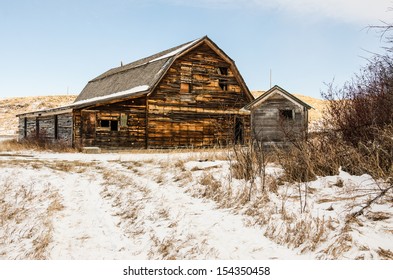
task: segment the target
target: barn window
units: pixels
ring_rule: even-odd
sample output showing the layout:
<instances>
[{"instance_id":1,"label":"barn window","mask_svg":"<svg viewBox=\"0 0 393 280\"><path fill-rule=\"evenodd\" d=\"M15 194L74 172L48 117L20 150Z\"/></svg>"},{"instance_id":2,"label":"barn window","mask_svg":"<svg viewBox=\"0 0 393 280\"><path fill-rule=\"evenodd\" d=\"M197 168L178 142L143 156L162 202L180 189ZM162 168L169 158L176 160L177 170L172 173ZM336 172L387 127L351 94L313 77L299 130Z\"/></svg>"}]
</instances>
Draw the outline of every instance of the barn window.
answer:
<instances>
[{"instance_id":1,"label":"barn window","mask_svg":"<svg viewBox=\"0 0 393 280\"><path fill-rule=\"evenodd\" d=\"M225 91L228 89L227 80L225 79L219 79L219 85L222 90ZM218 74L223 76L227 76L228 74L228 68L226 67L219 67L218 70Z\"/></svg>"},{"instance_id":2,"label":"barn window","mask_svg":"<svg viewBox=\"0 0 393 280\"><path fill-rule=\"evenodd\" d=\"M109 128L110 126L110 120L100 120L100 127L105 128Z\"/></svg>"},{"instance_id":3,"label":"barn window","mask_svg":"<svg viewBox=\"0 0 393 280\"><path fill-rule=\"evenodd\" d=\"M180 93L189 93L190 91L191 86L190 85L189 83L181 83L180 86Z\"/></svg>"},{"instance_id":4,"label":"barn window","mask_svg":"<svg viewBox=\"0 0 393 280\"><path fill-rule=\"evenodd\" d=\"M180 93L190 93L192 89L191 87L192 81L192 65L184 63L184 64L181 65L180 70L180 76L181 74L180 81Z\"/></svg>"},{"instance_id":5,"label":"barn window","mask_svg":"<svg viewBox=\"0 0 393 280\"><path fill-rule=\"evenodd\" d=\"M280 115L280 118L286 120L293 120L294 118L294 114L293 110L289 109L284 109L286 110L281 110L279 111Z\"/></svg>"},{"instance_id":6,"label":"barn window","mask_svg":"<svg viewBox=\"0 0 393 280\"><path fill-rule=\"evenodd\" d=\"M227 76L228 74L228 68L226 67L220 67L218 68L219 74Z\"/></svg>"},{"instance_id":7,"label":"barn window","mask_svg":"<svg viewBox=\"0 0 393 280\"><path fill-rule=\"evenodd\" d=\"M127 114L123 113L122 113L120 117L120 126L123 127L127 127L127 123L128 119Z\"/></svg>"}]
</instances>

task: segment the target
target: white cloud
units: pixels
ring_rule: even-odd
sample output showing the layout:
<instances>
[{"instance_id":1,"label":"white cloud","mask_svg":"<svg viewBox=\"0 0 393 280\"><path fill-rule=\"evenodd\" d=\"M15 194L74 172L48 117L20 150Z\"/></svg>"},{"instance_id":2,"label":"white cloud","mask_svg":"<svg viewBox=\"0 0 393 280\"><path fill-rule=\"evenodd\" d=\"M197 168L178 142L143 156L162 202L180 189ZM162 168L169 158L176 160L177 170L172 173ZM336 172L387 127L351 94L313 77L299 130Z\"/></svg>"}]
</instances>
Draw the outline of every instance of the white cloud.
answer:
<instances>
[{"instance_id":1,"label":"white cloud","mask_svg":"<svg viewBox=\"0 0 393 280\"><path fill-rule=\"evenodd\" d=\"M233 8L246 7L277 10L299 16L308 16L318 18L333 19L348 22L355 22L365 24L378 24L380 21L393 22L393 11L389 12L388 10L393 7L393 0L194 0L190 1L178 0L163 0L180 5L196 6L208 8Z\"/></svg>"}]
</instances>

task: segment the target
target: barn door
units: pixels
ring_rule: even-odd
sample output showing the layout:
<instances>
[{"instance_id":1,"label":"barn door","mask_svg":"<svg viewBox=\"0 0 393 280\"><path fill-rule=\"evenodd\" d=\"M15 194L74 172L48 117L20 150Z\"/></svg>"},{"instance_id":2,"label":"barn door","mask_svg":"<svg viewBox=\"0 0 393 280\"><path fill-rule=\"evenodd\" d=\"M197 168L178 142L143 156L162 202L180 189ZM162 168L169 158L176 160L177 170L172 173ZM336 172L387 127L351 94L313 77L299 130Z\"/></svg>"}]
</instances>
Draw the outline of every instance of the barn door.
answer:
<instances>
[{"instance_id":1,"label":"barn door","mask_svg":"<svg viewBox=\"0 0 393 280\"><path fill-rule=\"evenodd\" d=\"M86 146L90 146L94 145L96 134L96 114L95 112L87 111L82 111L81 115L82 117L82 123L81 136L83 144L81 145Z\"/></svg>"},{"instance_id":2,"label":"barn door","mask_svg":"<svg viewBox=\"0 0 393 280\"><path fill-rule=\"evenodd\" d=\"M243 120L239 117L235 117L234 135L234 143L237 144L243 145L244 143L244 127Z\"/></svg>"}]
</instances>

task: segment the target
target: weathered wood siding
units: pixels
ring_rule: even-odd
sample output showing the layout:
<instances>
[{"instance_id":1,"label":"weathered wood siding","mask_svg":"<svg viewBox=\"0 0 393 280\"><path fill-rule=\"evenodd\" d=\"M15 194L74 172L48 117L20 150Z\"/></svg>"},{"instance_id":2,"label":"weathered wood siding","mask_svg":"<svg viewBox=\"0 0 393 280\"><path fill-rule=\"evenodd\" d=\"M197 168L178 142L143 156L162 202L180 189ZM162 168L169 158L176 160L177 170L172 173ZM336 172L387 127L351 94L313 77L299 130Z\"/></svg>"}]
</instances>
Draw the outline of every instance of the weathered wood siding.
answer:
<instances>
[{"instance_id":1,"label":"weathered wood siding","mask_svg":"<svg viewBox=\"0 0 393 280\"><path fill-rule=\"evenodd\" d=\"M19 140L26 139L34 139L43 141L48 142L55 142L57 141L70 146L72 145L72 113L66 113L68 114L51 115L32 117L19 117Z\"/></svg>"},{"instance_id":2,"label":"weathered wood siding","mask_svg":"<svg viewBox=\"0 0 393 280\"><path fill-rule=\"evenodd\" d=\"M94 106L84 109L74 111L74 142L76 147L93 146L97 146L107 148L144 148L146 144L146 99L144 98L137 98L111 104L106 104L99 106ZM117 129L113 130L109 127L101 127L101 120L117 123Z\"/></svg>"},{"instance_id":3,"label":"weathered wood siding","mask_svg":"<svg viewBox=\"0 0 393 280\"><path fill-rule=\"evenodd\" d=\"M235 141L235 126L236 118L242 118L242 130L244 141L250 140L250 116L240 114L239 110L252 100L243 92L231 68L231 64L225 61L210 48L207 44L203 44L175 61L148 100L148 118L147 129L148 133L147 146L156 148L167 147L183 147L187 146L204 147L219 145L225 146Z\"/></svg>"},{"instance_id":4,"label":"weathered wood siding","mask_svg":"<svg viewBox=\"0 0 393 280\"><path fill-rule=\"evenodd\" d=\"M254 138L266 142L285 142L288 137L304 137L307 130L307 112L306 108L299 106L281 95L277 93L271 96L260 105L252 110L252 131ZM293 120L287 120L280 115L280 110L293 110Z\"/></svg>"},{"instance_id":5,"label":"weathered wood siding","mask_svg":"<svg viewBox=\"0 0 393 280\"><path fill-rule=\"evenodd\" d=\"M72 131L73 127L72 120L73 120L72 113L68 113L70 114L63 114L57 115L57 126L58 124L57 132L58 136L57 141L60 141L70 146L72 145Z\"/></svg>"}]
</instances>

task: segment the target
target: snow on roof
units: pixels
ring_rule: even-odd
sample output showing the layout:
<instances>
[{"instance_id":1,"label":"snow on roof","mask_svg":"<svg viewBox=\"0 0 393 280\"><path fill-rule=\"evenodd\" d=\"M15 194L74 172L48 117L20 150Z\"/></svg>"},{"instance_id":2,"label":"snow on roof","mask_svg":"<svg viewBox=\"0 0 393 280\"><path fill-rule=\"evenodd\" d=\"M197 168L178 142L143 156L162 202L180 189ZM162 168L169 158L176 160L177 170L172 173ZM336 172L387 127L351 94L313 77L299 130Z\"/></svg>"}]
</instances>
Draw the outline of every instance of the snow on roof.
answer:
<instances>
[{"instance_id":1,"label":"snow on roof","mask_svg":"<svg viewBox=\"0 0 393 280\"><path fill-rule=\"evenodd\" d=\"M193 45L195 43L200 40L202 39L200 38L199 38L173 51L159 57L149 61L148 63L149 63L160 60L166 58L174 56Z\"/></svg>"},{"instance_id":2,"label":"snow on roof","mask_svg":"<svg viewBox=\"0 0 393 280\"><path fill-rule=\"evenodd\" d=\"M75 102L71 104L65 105L50 109L46 109L32 112L28 112L16 115L16 116L20 116L33 114L36 115L40 115L44 113L55 114L53 113L58 113L59 111L70 110L75 107L92 103L100 101L105 101L113 99L118 98L126 97L130 95L143 92L148 91L150 87L147 85L141 85L127 90L107 95L83 100Z\"/></svg>"},{"instance_id":3,"label":"snow on roof","mask_svg":"<svg viewBox=\"0 0 393 280\"><path fill-rule=\"evenodd\" d=\"M149 90L150 87L147 85L140 85L142 86L137 86L133 88L123 91L103 96L96 97L79 101L73 103L72 105L75 106L84 105L82 104L100 101L117 98L125 97L129 95L137 93L142 92Z\"/></svg>"}]
</instances>

